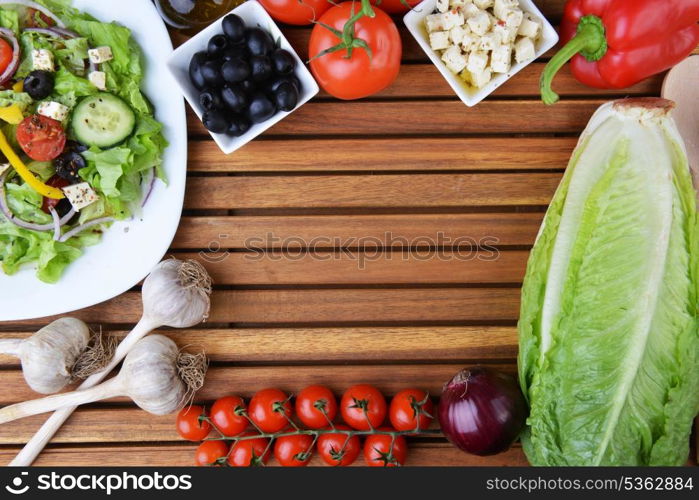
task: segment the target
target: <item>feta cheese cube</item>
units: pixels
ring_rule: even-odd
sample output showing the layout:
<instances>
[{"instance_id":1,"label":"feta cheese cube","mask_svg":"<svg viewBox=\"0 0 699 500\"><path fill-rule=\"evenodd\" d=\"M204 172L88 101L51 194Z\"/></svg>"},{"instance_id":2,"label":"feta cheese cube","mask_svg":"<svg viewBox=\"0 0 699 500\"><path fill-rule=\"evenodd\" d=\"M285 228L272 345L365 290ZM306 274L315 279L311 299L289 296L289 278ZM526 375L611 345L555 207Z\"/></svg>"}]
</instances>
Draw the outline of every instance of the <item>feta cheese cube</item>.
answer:
<instances>
[{"instance_id":1,"label":"feta cheese cube","mask_svg":"<svg viewBox=\"0 0 699 500\"><path fill-rule=\"evenodd\" d=\"M493 12L496 17L500 19L504 19L506 12L511 9L516 8L519 6L518 0L494 0Z\"/></svg>"},{"instance_id":2,"label":"feta cheese cube","mask_svg":"<svg viewBox=\"0 0 699 500\"><path fill-rule=\"evenodd\" d=\"M533 60L535 57L535 53L536 53L534 44L531 38L522 37L514 44L515 54L515 59L517 63Z\"/></svg>"},{"instance_id":3,"label":"feta cheese cube","mask_svg":"<svg viewBox=\"0 0 699 500\"><path fill-rule=\"evenodd\" d=\"M457 26L462 26L465 22L463 13L456 9L454 9L449 11L442 15L444 18L444 30L447 31Z\"/></svg>"},{"instance_id":4,"label":"feta cheese cube","mask_svg":"<svg viewBox=\"0 0 699 500\"><path fill-rule=\"evenodd\" d=\"M482 70L472 71L469 70L469 80L471 85L477 88L482 88L490 81L492 77L492 73L489 67Z\"/></svg>"},{"instance_id":5,"label":"feta cheese cube","mask_svg":"<svg viewBox=\"0 0 699 500\"><path fill-rule=\"evenodd\" d=\"M32 66L34 70L41 70L45 71L54 72L55 70L53 53L49 50L45 49L40 49L38 50L32 50L31 54L32 60Z\"/></svg>"},{"instance_id":6,"label":"feta cheese cube","mask_svg":"<svg viewBox=\"0 0 699 500\"><path fill-rule=\"evenodd\" d=\"M522 22L523 18L523 12L518 9L513 9L506 12L504 18L502 19L507 27L514 29L516 31L519 27Z\"/></svg>"},{"instance_id":7,"label":"feta cheese cube","mask_svg":"<svg viewBox=\"0 0 699 500\"><path fill-rule=\"evenodd\" d=\"M4 174L11 166L11 164L9 163L3 163L1 164L0 165L0 175Z\"/></svg>"},{"instance_id":8,"label":"feta cheese cube","mask_svg":"<svg viewBox=\"0 0 699 500\"><path fill-rule=\"evenodd\" d=\"M537 20L533 18L528 14L525 14L517 32L518 35L535 39L538 37L541 29L541 23Z\"/></svg>"},{"instance_id":9,"label":"feta cheese cube","mask_svg":"<svg viewBox=\"0 0 699 500\"><path fill-rule=\"evenodd\" d=\"M106 89L106 74L101 71L93 71L88 74L88 79L94 86L100 90L105 91Z\"/></svg>"},{"instance_id":10,"label":"feta cheese cube","mask_svg":"<svg viewBox=\"0 0 699 500\"><path fill-rule=\"evenodd\" d=\"M462 26L457 26L452 28L449 33L449 37L452 43L457 46L461 45L463 38L466 34L466 32Z\"/></svg>"},{"instance_id":11,"label":"feta cheese cube","mask_svg":"<svg viewBox=\"0 0 699 500\"><path fill-rule=\"evenodd\" d=\"M476 35L469 33L462 38L461 47L464 52L470 52L474 50L478 50L478 47L480 38Z\"/></svg>"},{"instance_id":12,"label":"feta cheese cube","mask_svg":"<svg viewBox=\"0 0 699 500\"><path fill-rule=\"evenodd\" d=\"M507 26L503 24L496 24L493 28L493 33L497 33L500 38L501 43L509 45L515 41L517 30Z\"/></svg>"},{"instance_id":13,"label":"feta cheese cube","mask_svg":"<svg viewBox=\"0 0 699 500\"><path fill-rule=\"evenodd\" d=\"M467 5L472 3L472 0L452 0L449 5L453 8L461 8L466 6Z\"/></svg>"},{"instance_id":14,"label":"feta cheese cube","mask_svg":"<svg viewBox=\"0 0 699 500\"><path fill-rule=\"evenodd\" d=\"M493 6L494 1L492 0L473 0L473 4L477 6L479 9L484 10Z\"/></svg>"},{"instance_id":15,"label":"feta cheese cube","mask_svg":"<svg viewBox=\"0 0 699 500\"><path fill-rule=\"evenodd\" d=\"M60 103L52 101L45 101L40 103L37 109L37 114L45 116L61 122L68 116L69 108Z\"/></svg>"},{"instance_id":16,"label":"feta cheese cube","mask_svg":"<svg viewBox=\"0 0 699 500\"><path fill-rule=\"evenodd\" d=\"M78 211L86 207L99 200L99 197L87 182L79 183L61 188L66 197L70 202L74 209Z\"/></svg>"},{"instance_id":17,"label":"feta cheese cube","mask_svg":"<svg viewBox=\"0 0 699 500\"><path fill-rule=\"evenodd\" d=\"M487 65L488 61L488 55L484 52L478 51L474 51L469 54L467 65L467 67L471 73L485 69Z\"/></svg>"},{"instance_id":18,"label":"feta cheese cube","mask_svg":"<svg viewBox=\"0 0 699 500\"><path fill-rule=\"evenodd\" d=\"M428 32L430 33L438 31L444 31L443 14L436 13L438 14L433 14L426 16L425 21L426 27Z\"/></svg>"},{"instance_id":19,"label":"feta cheese cube","mask_svg":"<svg viewBox=\"0 0 699 500\"><path fill-rule=\"evenodd\" d=\"M502 45L492 50L490 67L494 73L506 73L511 69L512 49L510 45Z\"/></svg>"},{"instance_id":20,"label":"feta cheese cube","mask_svg":"<svg viewBox=\"0 0 699 500\"><path fill-rule=\"evenodd\" d=\"M468 24L473 33L481 36L486 34L490 29L491 25L488 15L485 11L479 11L479 13L469 18L467 21Z\"/></svg>"},{"instance_id":21,"label":"feta cheese cube","mask_svg":"<svg viewBox=\"0 0 699 500\"><path fill-rule=\"evenodd\" d=\"M445 63L448 69L453 72L458 74L465 68L467 64L467 60L465 56L461 53L460 49L456 46L452 46L443 53L442 59Z\"/></svg>"},{"instance_id":22,"label":"feta cheese cube","mask_svg":"<svg viewBox=\"0 0 699 500\"><path fill-rule=\"evenodd\" d=\"M441 13L446 13L449 9L449 0L437 0L436 6L437 10Z\"/></svg>"},{"instance_id":23,"label":"feta cheese cube","mask_svg":"<svg viewBox=\"0 0 699 500\"><path fill-rule=\"evenodd\" d=\"M112 60L113 56L111 48L108 46L101 46L96 48L88 50L88 56L90 61L95 64L100 64Z\"/></svg>"},{"instance_id":24,"label":"feta cheese cube","mask_svg":"<svg viewBox=\"0 0 699 500\"><path fill-rule=\"evenodd\" d=\"M468 3L463 7L459 9L466 19L478 14L478 13L482 11L472 3Z\"/></svg>"},{"instance_id":25,"label":"feta cheese cube","mask_svg":"<svg viewBox=\"0 0 699 500\"><path fill-rule=\"evenodd\" d=\"M500 46L501 44L500 35L496 32L490 32L480 38L478 44L478 49L482 51L491 51Z\"/></svg>"},{"instance_id":26,"label":"feta cheese cube","mask_svg":"<svg viewBox=\"0 0 699 500\"><path fill-rule=\"evenodd\" d=\"M448 48L450 44L449 41L449 32L443 31L438 31L436 32L429 33L429 37L430 45L433 50L443 50Z\"/></svg>"}]
</instances>

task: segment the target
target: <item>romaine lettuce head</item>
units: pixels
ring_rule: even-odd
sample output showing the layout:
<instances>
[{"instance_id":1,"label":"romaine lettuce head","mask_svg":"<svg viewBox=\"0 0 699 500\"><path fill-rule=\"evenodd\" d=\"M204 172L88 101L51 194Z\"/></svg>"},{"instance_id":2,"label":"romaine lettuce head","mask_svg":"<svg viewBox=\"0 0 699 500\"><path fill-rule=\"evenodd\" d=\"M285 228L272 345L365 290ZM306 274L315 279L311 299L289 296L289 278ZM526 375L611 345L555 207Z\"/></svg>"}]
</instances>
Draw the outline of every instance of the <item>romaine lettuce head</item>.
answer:
<instances>
[{"instance_id":1,"label":"romaine lettuce head","mask_svg":"<svg viewBox=\"0 0 699 500\"><path fill-rule=\"evenodd\" d=\"M691 423L699 408L699 335L697 314L698 252L696 200L683 143L669 114L672 102L650 98L615 101L605 104L595 113L583 134L551 204L530 257L523 287L519 330L520 344L519 367L521 385L532 409L522 444L531 463L539 465L680 465L687 460Z\"/></svg>"}]
</instances>

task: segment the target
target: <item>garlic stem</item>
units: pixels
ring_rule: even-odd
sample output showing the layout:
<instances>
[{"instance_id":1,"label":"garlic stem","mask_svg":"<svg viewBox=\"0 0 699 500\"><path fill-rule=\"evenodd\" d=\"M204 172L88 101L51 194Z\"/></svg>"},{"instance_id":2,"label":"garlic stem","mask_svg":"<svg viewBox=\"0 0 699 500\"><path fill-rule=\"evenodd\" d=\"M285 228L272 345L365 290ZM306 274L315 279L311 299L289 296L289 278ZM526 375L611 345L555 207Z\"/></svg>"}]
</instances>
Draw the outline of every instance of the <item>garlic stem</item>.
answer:
<instances>
[{"instance_id":1,"label":"garlic stem","mask_svg":"<svg viewBox=\"0 0 699 500\"><path fill-rule=\"evenodd\" d=\"M0 354L11 355L16 357L19 355L19 351L23 341L22 339L0 339Z\"/></svg>"}]
</instances>

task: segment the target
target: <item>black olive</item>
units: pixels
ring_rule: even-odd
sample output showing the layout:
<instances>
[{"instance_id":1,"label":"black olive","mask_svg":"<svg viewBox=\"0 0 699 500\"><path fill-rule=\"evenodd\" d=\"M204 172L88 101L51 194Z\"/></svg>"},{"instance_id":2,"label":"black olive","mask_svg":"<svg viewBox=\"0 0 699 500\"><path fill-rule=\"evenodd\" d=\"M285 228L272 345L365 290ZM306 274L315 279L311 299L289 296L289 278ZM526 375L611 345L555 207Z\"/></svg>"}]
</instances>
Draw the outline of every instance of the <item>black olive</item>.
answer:
<instances>
[{"instance_id":1,"label":"black olive","mask_svg":"<svg viewBox=\"0 0 699 500\"><path fill-rule=\"evenodd\" d=\"M54 207L59 217L61 218L67 214L72 209L72 205L67 198L63 198ZM76 212L74 216L68 221L68 224L71 224L76 221L79 217L79 213Z\"/></svg>"},{"instance_id":2,"label":"black olive","mask_svg":"<svg viewBox=\"0 0 699 500\"><path fill-rule=\"evenodd\" d=\"M32 71L25 79L23 86L24 91L36 100L40 100L49 96L52 92L54 88L54 78L53 73L41 70Z\"/></svg>"},{"instance_id":3,"label":"black olive","mask_svg":"<svg viewBox=\"0 0 699 500\"><path fill-rule=\"evenodd\" d=\"M73 184L78 183L82 181L78 173L78 171L86 166L85 158L77 152L70 151L63 153L54 160L54 167L57 175Z\"/></svg>"},{"instance_id":4,"label":"black olive","mask_svg":"<svg viewBox=\"0 0 699 500\"><path fill-rule=\"evenodd\" d=\"M189 69L189 73L190 79L195 87L199 90L203 90L206 86L206 82L202 73L202 66L207 62L208 58L206 52L197 52L192 58L190 62Z\"/></svg>"},{"instance_id":5,"label":"black olive","mask_svg":"<svg viewBox=\"0 0 699 500\"><path fill-rule=\"evenodd\" d=\"M227 134L233 136L237 137L244 134L250 129L251 125L250 121L246 118L239 115L237 115L231 118Z\"/></svg>"},{"instance_id":6,"label":"black olive","mask_svg":"<svg viewBox=\"0 0 699 500\"><path fill-rule=\"evenodd\" d=\"M301 84L298 78L294 75L283 75L270 80L266 87L269 92L276 92L277 88L283 83L290 83L297 88L296 89L300 95L301 89Z\"/></svg>"},{"instance_id":7,"label":"black olive","mask_svg":"<svg viewBox=\"0 0 699 500\"><path fill-rule=\"evenodd\" d=\"M247 115L251 122L256 123L261 123L272 117L276 112L276 107L265 94L258 93L253 98L248 109Z\"/></svg>"},{"instance_id":8,"label":"black olive","mask_svg":"<svg viewBox=\"0 0 699 500\"><path fill-rule=\"evenodd\" d=\"M228 38L234 43L240 41L244 39L245 31L245 24L243 20L238 16L234 14L228 14L222 21L222 25L223 31Z\"/></svg>"},{"instance_id":9,"label":"black olive","mask_svg":"<svg viewBox=\"0 0 699 500\"><path fill-rule=\"evenodd\" d=\"M223 61L225 62L237 59L247 59L248 55L247 49L243 46L230 46L223 52L222 57Z\"/></svg>"},{"instance_id":10,"label":"black olive","mask_svg":"<svg viewBox=\"0 0 699 500\"><path fill-rule=\"evenodd\" d=\"M292 73L296 66L296 59L287 51L283 49L278 49L273 52L271 57L274 69L277 74L285 75Z\"/></svg>"},{"instance_id":11,"label":"black olive","mask_svg":"<svg viewBox=\"0 0 699 500\"><path fill-rule=\"evenodd\" d=\"M246 93L250 94L253 93L256 89L256 83L249 79L247 79L239 83L241 87Z\"/></svg>"},{"instance_id":12,"label":"black olive","mask_svg":"<svg viewBox=\"0 0 699 500\"><path fill-rule=\"evenodd\" d=\"M222 91L222 99L226 106L235 112L240 112L247 108L249 101L249 99L247 95L239 85L226 85Z\"/></svg>"},{"instance_id":13,"label":"black olive","mask_svg":"<svg viewBox=\"0 0 699 500\"><path fill-rule=\"evenodd\" d=\"M72 140L68 140L65 147L64 152L72 152L81 153L87 150L88 148L87 146L77 141Z\"/></svg>"},{"instance_id":14,"label":"black olive","mask_svg":"<svg viewBox=\"0 0 699 500\"><path fill-rule=\"evenodd\" d=\"M209 41L207 47L209 56L213 58L219 57L228 47L228 39L223 35L214 35Z\"/></svg>"},{"instance_id":15,"label":"black olive","mask_svg":"<svg viewBox=\"0 0 699 500\"><path fill-rule=\"evenodd\" d=\"M272 63L269 57L263 56L251 56L250 61L252 79L257 82L262 82L269 79L273 75Z\"/></svg>"},{"instance_id":16,"label":"black olive","mask_svg":"<svg viewBox=\"0 0 699 500\"><path fill-rule=\"evenodd\" d=\"M221 69L222 75L224 80L229 83L236 83L249 78L251 71L250 65L244 60L239 58L224 63Z\"/></svg>"},{"instance_id":17,"label":"black olive","mask_svg":"<svg viewBox=\"0 0 699 500\"><path fill-rule=\"evenodd\" d=\"M228 128L228 121L225 114L220 110L211 110L205 112L202 118L202 122L206 129L214 133L225 133Z\"/></svg>"},{"instance_id":18,"label":"black olive","mask_svg":"<svg viewBox=\"0 0 699 500\"><path fill-rule=\"evenodd\" d=\"M299 92L293 84L289 82L284 82L279 85L274 94L275 103L278 108L283 111L292 111L297 106L299 98Z\"/></svg>"},{"instance_id":19,"label":"black olive","mask_svg":"<svg viewBox=\"0 0 699 500\"><path fill-rule=\"evenodd\" d=\"M222 107L222 102L221 93L216 89L206 89L201 93L199 97L199 101L204 110L218 109Z\"/></svg>"},{"instance_id":20,"label":"black olive","mask_svg":"<svg viewBox=\"0 0 699 500\"><path fill-rule=\"evenodd\" d=\"M270 54L274 49L274 41L269 33L259 28L251 28L245 31L245 35L246 43L251 55L261 56Z\"/></svg>"},{"instance_id":21,"label":"black olive","mask_svg":"<svg viewBox=\"0 0 699 500\"><path fill-rule=\"evenodd\" d=\"M216 61L208 61L201 66L201 72L204 79L207 85L214 87L221 87L224 83L224 81L221 72L221 67L220 62Z\"/></svg>"}]
</instances>

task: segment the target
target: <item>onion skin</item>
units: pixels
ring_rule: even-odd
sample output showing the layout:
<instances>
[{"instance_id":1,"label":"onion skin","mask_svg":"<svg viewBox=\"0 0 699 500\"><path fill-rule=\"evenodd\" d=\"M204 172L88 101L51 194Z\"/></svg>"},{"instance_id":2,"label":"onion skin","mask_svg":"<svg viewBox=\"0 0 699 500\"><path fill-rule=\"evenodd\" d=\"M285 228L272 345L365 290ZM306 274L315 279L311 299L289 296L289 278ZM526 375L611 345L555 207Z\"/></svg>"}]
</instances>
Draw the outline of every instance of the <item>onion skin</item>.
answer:
<instances>
[{"instance_id":1,"label":"onion skin","mask_svg":"<svg viewBox=\"0 0 699 500\"><path fill-rule=\"evenodd\" d=\"M507 450L517 438L524 427L528 413L527 405L518 384L511 376L483 367L467 368L457 373L452 380L445 384L438 408L438 417L442 431L451 443L458 448L468 453L481 456L493 455Z\"/></svg>"}]
</instances>

